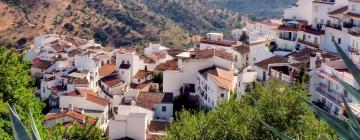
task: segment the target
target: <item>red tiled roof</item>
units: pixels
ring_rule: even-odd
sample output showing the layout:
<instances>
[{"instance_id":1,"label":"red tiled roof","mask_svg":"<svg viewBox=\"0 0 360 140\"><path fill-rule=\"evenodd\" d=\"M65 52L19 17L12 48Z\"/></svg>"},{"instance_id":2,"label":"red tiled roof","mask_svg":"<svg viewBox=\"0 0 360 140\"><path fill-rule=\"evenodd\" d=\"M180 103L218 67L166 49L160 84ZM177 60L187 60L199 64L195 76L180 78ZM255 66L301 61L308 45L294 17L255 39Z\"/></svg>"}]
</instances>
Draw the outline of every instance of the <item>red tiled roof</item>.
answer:
<instances>
[{"instance_id":1,"label":"red tiled roof","mask_svg":"<svg viewBox=\"0 0 360 140\"><path fill-rule=\"evenodd\" d=\"M173 60L169 60L164 63L162 63L157 66L156 67L155 69L159 71L173 70L177 70L178 66L177 64L177 60L175 59Z\"/></svg>"},{"instance_id":2,"label":"red tiled roof","mask_svg":"<svg viewBox=\"0 0 360 140\"><path fill-rule=\"evenodd\" d=\"M333 11L332 11L327 14L331 15L335 15L340 14L347 12L348 8L348 6L343 6L345 7L342 7Z\"/></svg>"},{"instance_id":3,"label":"red tiled roof","mask_svg":"<svg viewBox=\"0 0 360 140\"><path fill-rule=\"evenodd\" d=\"M41 60L37 58L33 60L32 65L33 68L37 68L39 69L46 70L50 67L52 66L52 62L50 61Z\"/></svg>"},{"instance_id":4,"label":"red tiled roof","mask_svg":"<svg viewBox=\"0 0 360 140\"><path fill-rule=\"evenodd\" d=\"M274 63L287 63L288 61L288 59L284 57L278 56L274 56L269 58L254 64L255 65L263 69L268 69L268 65Z\"/></svg>"},{"instance_id":5,"label":"red tiled roof","mask_svg":"<svg viewBox=\"0 0 360 140\"><path fill-rule=\"evenodd\" d=\"M70 57L74 57L74 56L82 53L80 50L76 49L73 50L69 52L68 53L69 58Z\"/></svg>"},{"instance_id":6,"label":"red tiled roof","mask_svg":"<svg viewBox=\"0 0 360 140\"><path fill-rule=\"evenodd\" d=\"M85 120L86 117L88 117L88 120L93 123L96 122L96 119L85 115L77 112L75 111L69 111L65 112L60 112L56 114L49 114L45 117L47 117L46 120L50 120L57 119L61 117L65 117L66 116L71 117L77 120L81 120L79 121Z\"/></svg>"},{"instance_id":7,"label":"red tiled roof","mask_svg":"<svg viewBox=\"0 0 360 140\"><path fill-rule=\"evenodd\" d=\"M226 52L226 50L214 49L206 49L202 50L197 50L193 53L195 53L195 58L199 59L203 59L213 57L214 55L227 60L233 61L233 55L230 53Z\"/></svg>"},{"instance_id":8,"label":"red tiled roof","mask_svg":"<svg viewBox=\"0 0 360 140\"><path fill-rule=\"evenodd\" d=\"M102 77L107 76L111 74L116 71L116 67L115 69L116 66L113 64L106 64L102 66L99 70L99 75Z\"/></svg>"},{"instance_id":9,"label":"red tiled roof","mask_svg":"<svg viewBox=\"0 0 360 140\"><path fill-rule=\"evenodd\" d=\"M143 70L140 70L135 74L134 78L141 79L142 79L151 74L152 74L152 72Z\"/></svg>"},{"instance_id":10,"label":"red tiled roof","mask_svg":"<svg viewBox=\"0 0 360 140\"><path fill-rule=\"evenodd\" d=\"M112 87L122 82L122 81L118 75L112 75L105 77L100 80L109 87Z\"/></svg>"},{"instance_id":11,"label":"red tiled roof","mask_svg":"<svg viewBox=\"0 0 360 140\"><path fill-rule=\"evenodd\" d=\"M97 96L96 96L89 94L86 96L86 100L90 101L97 104L104 106L107 106L109 103L110 102L106 100Z\"/></svg>"},{"instance_id":12,"label":"red tiled roof","mask_svg":"<svg viewBox=\"0 0 360 140\"><path fill-rule=\"evenodd\" d=\"M233 48L233 49L241 54L246 54L250 52L250 47L248 46L237 46Z\"/></svg>"},{"instance_id":13,"label":"red tiled roof","mask_svg":"<svg viewBox=\"0 0 360 140\"><path fill-rule=\"evenodd\" d=\"M207 75L208 76L213 79L216 84L221 87L229 90L233 88L232 86L233 86L234 75L233 72L225 70L224 69L213 66L199 71L200 74L203 75L204 78L207 79Z\"/></svg>"},{"instance_id":14,"label":"red tiled roof","mask_svg":"<svg viewBox=\"0 0 360 140\"><path fill-rule=\"evenodd\" d=\"M345 14L345 15L353 17L360 18L360 14L349 12Z\"/></svg>"},{"instance_id":15,"label":"red tiled roof","mask_svg":"<svg viewBox=\"0 0 360 140\"><path fill-rule=\"evenodd\" d=\"M153 110L156 104L165 103L172 103L173 101L173 94L171 93L150 93L140 92L136 100L136 105L150 110Z\"/></svg>"}]
</instances>

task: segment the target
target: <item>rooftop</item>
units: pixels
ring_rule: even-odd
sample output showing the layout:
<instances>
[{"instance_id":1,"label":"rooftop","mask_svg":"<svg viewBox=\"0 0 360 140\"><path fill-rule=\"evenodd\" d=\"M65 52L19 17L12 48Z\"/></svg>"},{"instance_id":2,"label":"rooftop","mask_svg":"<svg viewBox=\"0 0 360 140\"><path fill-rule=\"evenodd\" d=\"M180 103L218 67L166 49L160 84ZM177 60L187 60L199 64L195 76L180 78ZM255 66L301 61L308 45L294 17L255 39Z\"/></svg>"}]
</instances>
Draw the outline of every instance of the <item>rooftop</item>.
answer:
<instances>
[{"instance_id":1,"label":"rooftop","mask_svg":"<svg viewBox=\"0 0 360 140\"><path fill-rule=\"evenodd\" d=\"M173 103L173 94L171 93L154 93L140 92L137 99L136 100L136 105L150 110L154 110L154 108L156 104L167 103Z\"/></svg>"},{"instance_id":2,"label":"rooftop","mask_svg":"<svg viewBox=\"0 0 360 140\"><path fill-rule=\"evenodd\" d=\"M221 87L227 89L232 89L233 82L234 78L234 76L233 72L214 66L199 71L199 72L206 80L208 77L208 76L213 79L216 84Z\"/></svg>"},{"instance_id":3,"label":"rooftop","mask_svg":"<svg viewBox=\"0 0 360 140\"><path fill-rule=\"evenodd\" d=\"M277 63L288 63L288 59L287 58L275 55L275 56L269 58L254 64L255 65L263 69L268 69L268 65L270 64Z\"/></svg>"}]
</instances>

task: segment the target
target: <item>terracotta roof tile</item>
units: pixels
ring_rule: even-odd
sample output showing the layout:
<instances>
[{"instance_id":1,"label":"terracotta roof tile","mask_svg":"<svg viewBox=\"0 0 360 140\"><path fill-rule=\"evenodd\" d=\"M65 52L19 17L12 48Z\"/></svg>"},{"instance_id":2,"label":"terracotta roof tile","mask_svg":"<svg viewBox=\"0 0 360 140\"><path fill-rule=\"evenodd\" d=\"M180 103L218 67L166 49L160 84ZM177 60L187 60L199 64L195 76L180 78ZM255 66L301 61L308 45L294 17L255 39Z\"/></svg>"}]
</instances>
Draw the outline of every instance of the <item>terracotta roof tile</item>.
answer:
<instances>
[{"instance_id":1,"label":"terracotta roof tile","mask_svg":"<svg viewBox=\"0 0 360 140\"><path fill-rule=\"evenodd\" d=\"M178 67L177 62L178 64L177 59L173 59L175 60L169 60L164 63L162 63L157 66L156 67L155 69L159 71L173 70L177 70Z\"/></svg>"},{"instance_id":2,"label":"terracotta roof tile","mask_svg":"<svg viewBox=\"0 0 360 140\"><path fill-rule=\"evenodd\" d=\"M250 53L250 46L237 46L233 48L233 49L241 54L245 54Z\"/></svg>"},{"instance_id":3,"label":"terracotta roof tile","mask_svg":"<svg viewBox=\"0 0 360 140\"><path fill-rule=\"evenodd\" d=\"M115 72L116 70L116 66L113 64L106 64L102 66L99 70L99 75L102 77L107 76Z\"/></svg>"},{"instance_id":4,"label":"terracotta roof tile","mask_svg":"<svg viewBox=\"0 0 360 140\"><path fill-rule=\"evenodd\" d=\"M199 71L200 75L201 74L206 80L208 76L213 79L216 84L221 87L229 90L233 88L233 83L234 77L233 72L225 70L221 68L214 66Z\"/></svg>"},{"instance_id":5,"label":"terracotta roof tile","mask_svg":"<svg viewBox=\"0 0 360 140\"><path fill-rule=\"evenodd\" d=\"M255 65L263 69L268 69L268 65L274 63L287 63L288 61L288 59L284 57L278 56L274 56L269 58L254 64Z\"/></svg>"},{"instance_id":6,"label":"terracotta roof tile","mask_svg":"<svg viewBox=\"0 0 360 140\"><path fill-rule=\"evenodd\" d=\"M90 101L97 104L104 106L107 106L109 103L110 102L106 100L97 96L96 96L89 94L86 96L86 100Z\"/></svg>"},{"instance_id":7,"label":"terracotta roof tile","mask_svg":"<svg viewBox=\"0 0 360 140\"><path fill-rule=\"evenodd\" d=\"M154 110L154 108L156 104L165 103L173 103L173 94L171 93L150 93L140 92L136 100L136 105L150 110Z\"/></svg>"},{"instance_id":8,"label":"terracotta roof tile","mask_svg":"<svg viewBox=\"0 0 360 140\"><path fill-rule=\"evenodd\" d=\"M76 49L73 50L69 52L68 53L69 58L70 57L74 57L74 56L82 53L80 50Z\"/></svg>"},{"instance_id":9,"label":"terracotta roof tile","mask_svg":"<svg viewBox=\"0 0 360 140\"><path fill-rule=\"evenodd\" d=\"M33 60L32 65L33 68L37 68L39 69L46 70L50 67L52 66L52 62L50 61L41 60L37 58Z\"/></svg>"},{"instance_id":10,"label":"terracotta roof tile","mask_svg":"<svg viewBox=\"0 0 360 140\"><path fill-rule=\"evenodd\" d=\"M105 77L100 80L109 87L112 87L122 82L123 82L118 75L112 75Z\"/></svg>"},{"instance_id":11,"label":"terracotta roof tile","mask_svg":"<svg viewBox=\"0 0 360 140\"><path fill-rule=\"evenodd\" d=\"M226 50L214 49L206 49L202 50L197 50L194 52L193 52L195 56L195 58L200 59L211 58L209 57L217 56L224 59L228 60L233 61L233 55L230 53L226 52Z\"/></svg>"},{"instance_id":12,"label":"terracotta roof tile","mask_svg":"<svg viewBox=\"0 0 360 140\"><path fill-rule=\"evenodd\" d=\"M143 70L140 70L135 74L134 78L141 79L145 78L147 76L152 74L152 72Z\"/></svg>"},{"instance_id":13,"label":"terracotta roof tile","mask_svg":"<svg viewBox=\"0 0 360 140\"><path fill-rule=\"evenodd\" d=\"M65 112L60 112L56 114L49 114L45 117L47 117L46 120L49 120L58 119L62 117L69 116L67 117L72 117L72 118L77 120L77 122L82 122L83 119L84 121L87 116L88 118L88 120L93 123L96 122L96 119L85 115L77 112L75 111L69 111Z\"/></svg>"}]
</instances>

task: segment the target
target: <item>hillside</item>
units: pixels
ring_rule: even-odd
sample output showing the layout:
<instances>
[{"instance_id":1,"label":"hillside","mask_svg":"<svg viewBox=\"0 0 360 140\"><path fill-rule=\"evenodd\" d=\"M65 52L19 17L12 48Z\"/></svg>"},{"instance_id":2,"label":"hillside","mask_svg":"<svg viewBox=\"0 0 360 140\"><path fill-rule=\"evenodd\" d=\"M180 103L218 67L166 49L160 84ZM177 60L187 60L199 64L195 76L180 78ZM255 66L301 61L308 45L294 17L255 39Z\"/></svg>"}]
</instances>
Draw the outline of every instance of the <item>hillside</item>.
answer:
<instances>
[{"instance_id":1,"label":"hillside","mask_svg":"<svg viewBox=\"0 0 360 140\"><path fill-rule=\"evenodd\" d=\"M117 47L142 44L148 41L157 41L161 40L164 44L174 47L181 47L189 43L189 36L192 34L204 33L213 30L218 31L233 28L240 19L239 15L224 9L217 9L210 5L199 0L184 1L174 0L117 0L54 0L50 1L42 0L29 0L25 1L19 0L0 0L0 22L2 26L0 28L0 37L3 43L8 43L22 45L31 40L35 36L46 33L55 33L65 35L72 35L87 38L94 38L102 44Z\"/></svg>"},{"instance_id":2,"label":"hillside","mask_svg":"<svg viewBox=\"0 0 360 140\"><path fill-rule=\"evenodd\" d=\"M234 11L241 13L255 19L274 18L280 18L283 14L283 9L287 7L292 4L296 3L297 0L208 0L210 1L214 4L220 7L227 8Z\"/></svg>"},{"instance_id":3,"label":"hillside","mask_svg":"<svg viewBox=\"0 0 360 140\"><path fill-rule=\"evenodd\" d=\"M29 42L37 35L48 33L55 33L63 35L77 36L88 39L93 38L104 45L117 47L139 45L143 45L147 42L152 41L160 41L165 45L172 47L183 47L189 45L189 40L192 35L203 34L210 31L224 31L240 26L241 15L247 15L254 16L258 18L273 17L279 17L284 7L290 4L293 0L54 0L50 1L46 0L0 0L0 44L10 43L11 45L23 46Z\"/></svg>"}]
</instances>

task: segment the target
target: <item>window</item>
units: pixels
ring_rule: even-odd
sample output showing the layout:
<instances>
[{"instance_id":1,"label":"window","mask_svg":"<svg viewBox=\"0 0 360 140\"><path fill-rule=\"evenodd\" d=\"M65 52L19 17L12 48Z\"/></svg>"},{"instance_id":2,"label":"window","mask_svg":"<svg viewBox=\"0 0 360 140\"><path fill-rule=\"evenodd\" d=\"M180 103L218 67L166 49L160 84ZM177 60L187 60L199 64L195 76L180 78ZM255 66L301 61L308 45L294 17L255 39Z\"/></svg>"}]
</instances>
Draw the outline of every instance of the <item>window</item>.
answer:
<instances>
[{"instance_id":1,"label":"window","mask_svg":"<svg viewBox=\"0 0 360 140\"><path fill-rule=\"evenodd\" d=\"M124 71L122 71L122 74L124 74Z\"/></svg>"},{"instance_id":2,"label":"window","mask_svg":"<svg viewBox=\"0 0 360 140\"><path fill-rule=\"evenodd\" d=\"M348 94L346 90L344 88L344 97L348 98L346 97L348 97Z\"/></svg>"},{"instance_id":3,"label":"window","mask_svg":"<svg viewBox=\"0 0 360 140\"><path fill-rule=\"evenodd\" d=\"M125 60L122 60L122 64L126 63L125 62Z\"/></svg>"},{"instance_id":4,"label":"window","mask_svg":"<svg viewBox=\"0 0 360 140\"><path fill-rule=\"evenodd\" d=\"M235 56L235 62L239 61L238 60L238 56L236 54Z\"/></svg>"},{"instance_id":5,"label":"window","mask_svg":"<svg viewBox=\"0 0 360 140\"><path fill-rule=\"evenodd\" d=\"M222 99L224 96L223 92L220 96Z\"/></svg>"},{"instance_id":6,"label":"window","mask_svg":"<svg viewBox=\"0 0 360 140\"><path fill-rule=\"evenodd\" d=\"M138 82L140 82L140 79L138 79Z\"/></svg>"},{"instance_id":7,"label":"window","mask_svg":"<svg viewBox=\"0 0 360 140\"><path fill-rule=\"evenodd\" d=\"M127 64L130 64L129 60L128 59Z\"/></svg>"},{"instance_id":8,"label":"window","mask_svg":"<svg viewBox=\"0 0 360 140\"><path fill-rule=\"evenodd\" d=\"M318 9L318 6L315 6L315 10L317 13Z\"/></svg>"},{"instance_id":9,"label":"window","mask_svg":"<svg viewBox=\"0 0 360 140\"><path fill-rule=\"evenodd\" d=\"M356 9L355 5L352 5L352 11L355 11Z\"/></svg>"},{"instance_id":10,"label":"window","mask_svg":"<svg viewBox=\"0 0 360 140\"><path fill-rule=\"evenodd\" d=\"M43 86L43 93L45 93L45 88Z\"/></svg>"},{"instance_id":11,"label":"window","mask_svg":"<svg viewBox=\"0 0 360 140\"><path fill-rule=\"evenodd\" d=\"M338 44L341 44L341 38L338 38Z\"/></svg>"},{"instance_id":12,"label":"window","mask_svg":"<svg viewBox=\"0 0 360 140\"><path fill-rule=\"evenodd\" d=\"M318 19L316 17L314 20L315 23L318 23Z\"/></svg>"},{"instance_id":13,"label":"window","mask_svg":"<svg viewBox=\"0 0 360 140\"><path fill-rule=\"evenodd\" d=\"M318 43L318 38L316 37L314 37L314 43Z\"/></svg>"},{"instance_id":14,"label":"window","mask_svg":"<svg viewBox=\"0 0 360 140\"><path fill-rule=\"evenodd\" d=\"M166 112L167 109L166 106L162 106L162 112Z\"/></svg>"}]
</instances>

